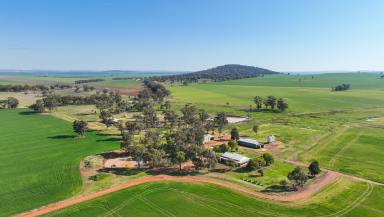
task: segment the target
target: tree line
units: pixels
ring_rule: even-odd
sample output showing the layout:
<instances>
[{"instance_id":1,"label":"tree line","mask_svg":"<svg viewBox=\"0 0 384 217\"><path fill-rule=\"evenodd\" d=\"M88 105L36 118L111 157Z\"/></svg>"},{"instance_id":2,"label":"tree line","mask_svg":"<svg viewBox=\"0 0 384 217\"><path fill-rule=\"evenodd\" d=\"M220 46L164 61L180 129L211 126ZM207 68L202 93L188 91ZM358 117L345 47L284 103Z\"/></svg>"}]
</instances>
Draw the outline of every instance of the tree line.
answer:
<instances>
[{"instance_id":1,"label":"tree line","mask_svg":"<svg viewBox=\"0 0 384 217\"><path fill-rule=\"evenodd\" d=\"M231 64L229 65L225 65L205 70L189 73L180 74L174 75L168 75L151 77L148 79L163 82L169 82L173 83L178 82L186 84L188 83L197 82L201 79L209 79L213 81L219 81L239 79L261 76L268 74L277 74L277 72L261 68L249 66Z\"/></svg>"},{"instance_id":2,"label":"tree line","mask_svg":"<svg viewBox=\"0 0 384 217\"><path fill-rule=\"evenodd\" d=\"M8 84L10 85L0 85L0 92L14 92L33 91L46 91L54 89L67 89L72 88L72 86L68 84L62 84L44 85L26 85L28 84L22 85L14 85Z\"/></svg>"},{"instance_id":3,"label":"tree line","mask_svg":"<svg viewBox=\"0 0 384 217\"><path fill-rule=\"evenodd\" d=\"M76 84L81 84L85 83L98 82L105 81L105 79L84 79L82 80L77 80L73 82Z\"/></svg>"},{"instance_id":4,"label":"tree line","mask_svg":"<svg viewBox=\"0 0 384 217\"><path fill-rule=\"evenodd\" d=\"M278 98L274 96L269 96L263 99L263 98L259 96L255 96L254 98L254 102L256 106L256 110L259 111L261 111L264 105L264 107L267 111L268 109L273 110L276 108L280 111L282 112L286 110L288 107L288 103L282 98ZM252 109L251 107L250 109Z\"/></svg>"}]
</instances>

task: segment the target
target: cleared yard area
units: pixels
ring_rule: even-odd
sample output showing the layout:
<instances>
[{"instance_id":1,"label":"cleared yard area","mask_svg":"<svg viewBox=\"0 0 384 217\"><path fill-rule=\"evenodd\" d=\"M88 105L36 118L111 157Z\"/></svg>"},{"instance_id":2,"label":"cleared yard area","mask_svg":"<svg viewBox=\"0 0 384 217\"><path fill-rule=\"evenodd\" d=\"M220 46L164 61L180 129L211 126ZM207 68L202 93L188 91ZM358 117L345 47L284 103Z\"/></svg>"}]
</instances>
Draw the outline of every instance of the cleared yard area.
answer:
<instances>
[{"instance_id":1,"label":"cleared yard area","mask_svg":"<svg viewBox=\"0 0 384 217\"><path fill-rule=\"evenodd\" d=\"M365 183L355 182L344 179L339 179L338 181L324 189L309 200L303 203L297 204L286 204L268 201L250 197L223 187L210 184L197 184L172 182L149 183L133 187L63 209L47 216L159 216L326 216L381 216L384 211L383 207L374 202L383 200L384 188L370 185Z\"/></svg>"},{"instance_id":2,"label":"cleared yard area","mask_svg":"<svg viewBox=\"0 0 384 217\"><path fill-rule=\"evenodd\" d=\"M384 183L384 170L383 166L384 154L384 128L362 127L352 127L347 129L327 138L327 140L323 141L313 148L301 154L301 160L308 161L312 159L318 159L324 166L354 175L364 177L379 182Z\"/></svg>"},{"instance_id":3,"label":"cleared yard area","mask_svg":"<svg viewBox=\"0 0 384 217\"><path fill-rule=\"evenodd\" d=\"M19 109L14 110L0 110L0 130L1 134L0 139L0 202L0 216L8 216L28 210L50 203L67 198L80 191L82 184L79 168L79 163L85 156L108 150L112 150L119 147L118 143L105 136L99 136L97 132L88 132L85 139L78 139L72 131L72 124L48 115L39 115L31 113L29 110Z\"/></svg>"}]
</instances>

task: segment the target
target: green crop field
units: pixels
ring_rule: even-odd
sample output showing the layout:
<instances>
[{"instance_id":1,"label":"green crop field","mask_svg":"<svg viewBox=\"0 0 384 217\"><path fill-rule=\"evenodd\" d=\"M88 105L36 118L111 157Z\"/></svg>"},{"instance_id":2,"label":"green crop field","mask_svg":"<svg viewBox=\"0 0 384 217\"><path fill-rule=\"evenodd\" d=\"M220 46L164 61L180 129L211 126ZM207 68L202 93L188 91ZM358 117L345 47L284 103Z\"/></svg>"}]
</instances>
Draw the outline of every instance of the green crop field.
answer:
<instances>
[{"instance_id":1,"label":"green crop field","mask_svg":"<svg viewBox=\"0 0 384 217\"><path fill-rule=\"evenodd\" d=\"M341 132L333 135L329 137L318 145L309 150L304 152L301 157L307 161L311 159L317 159L322 162L323 162L324 166L338 170L346 173L369 178L369 179L384 183L384 169L382 165L384 153L383 143L384 139L384 128L362 127L356 127L348 128Z\"/></svg>"},{"instance_id":2,"label":"green crop field","mask_svg":"<svg viewBox=\"0 0 384 217\"><path fill-rule=\"evenodd\" d=\"M353 84L351 90L347 91L334 92L330 91L331 85L327 83L329 79L332 79L333 75L324 75L314 78L318 80L316 84L323 87L316 87L316 85L306 87L302 86L294 86L294 83L289 81L290 76L282 76L266 76L262 78L254 78L232 81L203 84L192 84L188 86L182 86L170 87L175 102L181 105L187 103L193 103L212 111L223 110L228 111L247 110L250 105L254 105L253 98L258 95L264 97L271 95L284 98L289 104L288 112L297 112L301 113L310 112L321 112L336 109L356 109L376 107L384 107L383 89L384 85L384 79L378 79L368 75L365 80L361 79L360 89L354 89ZM267 85L263 82L258 82L258 79L261 81L265 78ZM347 78L356 75L345 75ZM344 84L348 83L346 78ZM360 77L360 75L355 76Z\"/></svg>"},{"instance_id":3,"label":"green crop field","mask_svg":"<svg viewBox=\"0 0 384 217\"><path fill-rule=\"evenodd\" d=\"M305 87L330 88L343 83L351 84L352 89L379 89L384 90L384 79L379 79L380 75L376 73L324 73L326 74L303 75L270 75L262 77L257 77L248 79L234 80L227 81L220 83L224 85L259 86L284 87Z\"/></svg>"},{"instance_id":4,"label":"green crop field","mask_svg":"<svg viewBox=\"0 0 384 217\"><path fill-rule=\"evenodd\" d=\"M53 213L47 216L373 216L382 216L384 212L384 208L376 202L383 200L384 187L374 187L369 184L348 181L350 180L340 179L335 183L318 193L308 201L297 204L290 204L276 203L250 197L246 195L221 187L209 184L191 184L171 182L154 183L144 184L117 192L86 202L75 205Z\"/></svg>"},{"instance_id":5,"label":"green crop field","mask_svg":"<svg viewBox=\"0 0 384 217\"><path fill-rule=\"evenodd\" d=\"M86 138L82 139L74 138L71 124L48 115L39 115L30 113L28 110L16 109L18 110L0 110L0 130L1 134L0 139L0 145L1 149L0 156L0 216L7 216L70 197L76 193L81 189L82 183L79 168L79 163L85 156L108 150L117 149L118 143L107 137L103 136L98 136L96 132L88 132Z\"/></svg>"}]
</instances>

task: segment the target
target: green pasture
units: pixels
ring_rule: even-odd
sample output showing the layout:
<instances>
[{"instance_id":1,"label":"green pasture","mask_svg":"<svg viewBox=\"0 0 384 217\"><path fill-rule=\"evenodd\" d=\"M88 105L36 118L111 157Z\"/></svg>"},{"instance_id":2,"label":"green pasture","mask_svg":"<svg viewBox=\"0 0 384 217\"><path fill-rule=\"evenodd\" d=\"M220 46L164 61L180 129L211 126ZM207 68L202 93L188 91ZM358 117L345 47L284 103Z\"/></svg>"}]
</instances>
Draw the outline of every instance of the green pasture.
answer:
<instances>
[{"instance_id":1,"label":"green pasture","mask_svg":"<svg viewBox=\"0 0 384 217\"><path fill-rule=\"evenodd\" d=\"M348 127L338 132L333 134L320 142L320 143L309 150L303 152L300 156L302 160L307 161L311 159L317 159L326 167L338 170L342 172L368 178L379 182L384 183L384 170L383 166L384 154L384 125L380 125L376 126L366 126Z\"/></svg>"},{"instance_id":2,"label":"green pasture","mask_svg":"<svg viewBox=\"0 0 384 217\"><path fill-rule=\"evenodd\" d=\"M377 201L383 201L384 188L364 183L359 183L341 179L327 187L312 198L305 202L296 204L278 203L250 197L244 194L225 188L209 184L197 184L170 182L152 183L144 184L113 193L96 199L69 207L50 214L47 216L163 216L357 216L382 216L384 209Z\"/></svg>"},{"instance_id":3,"label":"green pasture","mask_svg":"<svg viewBox=\"0 0 384 217\"><path fill-rule=\"evenodd\" d=\"M384 92L380 90L355 90L355 89L347 91L333 92L326 88L288 87L255 86L243 85L234 85L212 84L196 84L187 86L171 87L170 89L172 93L174 101L180 106L187 103L192 103L204 108L212 112L225 111L243 114L248 110L250 105L255 106L253 99L256 96L266 97L270 95L283 98L288 102L289 106L287 112L303 113L316 112L321 112L340 109L356 109L378 107L384 107Z\"/></svg>"},{"instance_id":4,"label":"green pasture","mask_svg":"<svg viewBox=\"0 0 384 217\"><path fill-rule=\"evenodd\" d=\"M377 73L327 73L321 74L306 75L302 74L298 75L267 75L263 77L258 77L247 79L225 81L220 84L227 85L254 86L286 87L301 87L324 88L330 88L344 83L351 84L351 89L379 89L384 90L384 79L379 79L380 75Z\"/></svg>"},{"instance_id":5,"label":"green pasture","mask_svg":"<svg viewBox=\"0 0 384 217\"><path fill-rule=\"evenodd\" d=\"M71 123L58 119L49 115L39 115L31 113L29 110L17 109L15 110L0 110L0 130L1 134L0 139L0 145L1 149L0 156L0 216L7 216L15 214L70 197L79 192L82 186L82 181L79 169L79 163L85 156L101 152L118 148L118 142L106 136L100 135L96 132L88 132L86 138L81 139L76 137L72 131Z\"/></svg>"}]
</instances>

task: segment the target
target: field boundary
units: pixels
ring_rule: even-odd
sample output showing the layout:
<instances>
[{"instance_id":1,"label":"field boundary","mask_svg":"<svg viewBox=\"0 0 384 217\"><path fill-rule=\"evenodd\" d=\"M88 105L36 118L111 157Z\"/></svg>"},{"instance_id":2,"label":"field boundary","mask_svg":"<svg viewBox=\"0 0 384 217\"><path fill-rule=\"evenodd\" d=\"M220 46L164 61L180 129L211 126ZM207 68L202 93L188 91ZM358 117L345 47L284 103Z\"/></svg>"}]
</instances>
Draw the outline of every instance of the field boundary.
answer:
<instances>
[{"instance_id":1,"label":"field boundary","mask_svg":"<svg viewBox=\"0 0 384 217\"><path fill-rule=\"evenodd\" d=\"M115 192L131 187L146 183L157 182L170 181L192 183L202 183L213 184L221 186L262 199L266 199L277 202L293 202L304 201L317 192L340 177L338 173L330 171L320 178L315 183L308 186L299 191L283 195L261 193L240 185L212 178L197 176L185 176L177 177L179 176L160 175L145 177L134 180L127 183L115 186L101 191L78 197L76 197L61 201L16 215L19 217L31 217L43 215L64 208L83 202L88 201Z\"/></svg>"}]
</instances>

